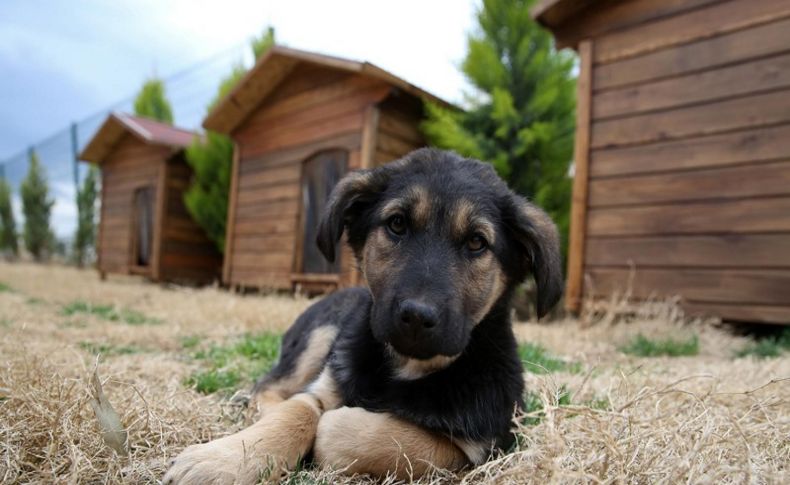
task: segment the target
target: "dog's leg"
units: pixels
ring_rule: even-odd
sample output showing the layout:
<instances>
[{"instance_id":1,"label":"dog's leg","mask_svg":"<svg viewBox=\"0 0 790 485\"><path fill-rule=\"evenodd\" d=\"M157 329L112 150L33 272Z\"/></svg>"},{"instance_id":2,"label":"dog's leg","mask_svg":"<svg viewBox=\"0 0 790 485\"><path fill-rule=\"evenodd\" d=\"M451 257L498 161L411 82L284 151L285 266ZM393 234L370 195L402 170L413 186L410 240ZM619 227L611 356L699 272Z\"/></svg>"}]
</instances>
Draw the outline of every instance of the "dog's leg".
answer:
<instances>
[{"instance_id":1,"label":"dog's leg","mask_svg":"<svg viewBox=\"0 0 790 485\"><path fill-rule=\"evenodd\" d=\"M280 403L303 390L307 385L315 380L321 372L334 340L339 329L331 324L309 329L302 334L295 333L284 340L279 361L273 369L256 384L253 392L252 405L259 413L264 414ZM298 342L292 343L288 339L304 339L304 345Z\"/></svg>"},{"instance_id":2,"label":"dog's leg","mask_svg":"<svg viewBox=\"0 0 790 485\"><path fill-rule=\"evenodd\" d=\"M260 481L275 482L286 472L294 469L299 459L305 456L313 447L319 420L324 411L338 408L340 401L336 384L329 370L325 368L306 393L301 393L269 408L259 421L238 433L203 444L193 445L182 452L173 462L163 481L166 484L252 484Z\"/></svg>"},{"instance_id":3,"label":"dog's leg","mask_svg":"<svg viewBox=\"0 0 790 485\"><path fill-rule=\"evenodd\" d=\"M468 464L465 454L446 437L433 433L386 413L373 413L360 408L343 407L324 414L319 423L314 450L315 460L325 466L351 473L365 473L380 477L392 473L399 479L417 479L433 467L442 469L457 470Z\"/></svg>"},{"instance_id":4,"label":"dog's leg","mask_svg":"<svg viewBox=\"0 0 790 485\"><path fill-rule=\"evenodd\" d=\"M255 424L235 434L203 444L190 446L176 458L163 480L164 484L252 484L260 481L277 482L283 473L294 468L299 460L309 452L313 445L318 424L322 412L320 401L310 394L299 394L273 407Z\"/></svg>"}]
</instances>

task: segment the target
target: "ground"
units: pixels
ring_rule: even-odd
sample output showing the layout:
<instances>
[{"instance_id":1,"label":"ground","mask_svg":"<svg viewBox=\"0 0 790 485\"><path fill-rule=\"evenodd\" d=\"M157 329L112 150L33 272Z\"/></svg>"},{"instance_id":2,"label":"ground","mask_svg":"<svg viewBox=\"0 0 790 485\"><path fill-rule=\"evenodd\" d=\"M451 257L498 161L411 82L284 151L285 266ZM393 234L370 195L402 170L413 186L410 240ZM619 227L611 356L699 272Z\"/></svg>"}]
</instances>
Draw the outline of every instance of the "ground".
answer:
<instances>
[{"instance_id":1,"label":"ground","mask_svg":"<svg viewBox=\"0 0 790 485\"><path fill-rule=\"evenodd\" d=\"M254 375L265 370L276 356L278 337L311 300L274 295L237 295L218 288L195 289L151 284L136 278L114 276L102 283L94 271L54 266L0 263L0 482L157 483L170 460L189 444L206 441L238 429L251 418L243 403ZM438 471L419 483L679 483L789 483L790 471L790 355L777 340L759 344L712 322L685 322L674 306L656 302L626 316L614 303L580 320L570 319L548 324L514 323L526 365L528 415L518 417L519 445L486 465L456 475ZM128 453L120 455L107 446L91 406L91 377L97 362L104 393L126 429ZM367 482L366 477L344 478L336 472L307 468L288 477L288 483Z\"/></svg>"}]
</instances>

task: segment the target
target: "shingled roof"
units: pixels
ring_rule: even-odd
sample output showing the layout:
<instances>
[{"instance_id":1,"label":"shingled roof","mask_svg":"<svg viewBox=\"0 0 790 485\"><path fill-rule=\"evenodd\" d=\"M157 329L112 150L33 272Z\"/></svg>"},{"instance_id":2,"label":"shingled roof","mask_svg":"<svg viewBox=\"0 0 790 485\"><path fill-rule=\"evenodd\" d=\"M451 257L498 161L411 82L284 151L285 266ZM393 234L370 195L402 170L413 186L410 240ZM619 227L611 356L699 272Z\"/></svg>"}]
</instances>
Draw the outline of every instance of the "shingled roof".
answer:
<instances>
[{"instance_id":1,"label":"shingled roof","mask_svg":"<svg viewBox=\"0 0 790 485\"><path fill-rule=\"evenodd\" d=\"M229 134L245 120L247 116L259 106L263 101L299 64L306 63L373 77L385 82L400 90L416 97L454 108L451 104L370 63L356 61L279 46L273 46L242 79L214 108L203 121L203 125L206 129Z\"/></svg>"},{"instance_id":2,"label":"shingled roof","mask_svg":"<svg viewBox=\"0 0 790 485\"><path fill-rule=\"evenodd\" d=\"M79 156L79 159L93 163L101 163L125 133L129 133L149 144L170 147L174 149L181 149L189 145L192 141L198 135L194 132L142 117L121 113L111 113Z\"/></svg>"}]
</instances>

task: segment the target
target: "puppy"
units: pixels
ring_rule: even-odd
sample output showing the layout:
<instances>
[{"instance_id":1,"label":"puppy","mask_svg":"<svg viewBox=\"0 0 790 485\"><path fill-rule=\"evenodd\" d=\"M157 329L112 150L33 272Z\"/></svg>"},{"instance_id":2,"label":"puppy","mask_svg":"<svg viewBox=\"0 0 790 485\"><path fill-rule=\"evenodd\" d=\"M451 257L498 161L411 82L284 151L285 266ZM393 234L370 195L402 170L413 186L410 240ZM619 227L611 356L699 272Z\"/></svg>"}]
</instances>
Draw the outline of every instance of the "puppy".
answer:
<instances>
[{"instance_id":1,"label":"puppy","mask_svg":"<svg viewBox=\"0 0 790 485\"><path fill-rule=\"evenodd\" d=\"M187 448L174 460L164 483L253 483L259 480L276 480L309 454L319 464L352 473L418 478L434 467L454 470L484 462L494 450L507 448L515 440L511 430L512 415L522 404L523 372L509 318L513 290L531 273L536 281L538 314L543 315L561 298L562 278L557 229L545 212L510 191L489 165L436 149L420 149L397 161L378 168L350 173L335 187L319 228L318 247L331 262L344 232L368 286L338 291L316 303L300 316L284 336L279 363L255 385L254 401L263 415L254 425L234 435Z\"/></svg>"}]
</instances>

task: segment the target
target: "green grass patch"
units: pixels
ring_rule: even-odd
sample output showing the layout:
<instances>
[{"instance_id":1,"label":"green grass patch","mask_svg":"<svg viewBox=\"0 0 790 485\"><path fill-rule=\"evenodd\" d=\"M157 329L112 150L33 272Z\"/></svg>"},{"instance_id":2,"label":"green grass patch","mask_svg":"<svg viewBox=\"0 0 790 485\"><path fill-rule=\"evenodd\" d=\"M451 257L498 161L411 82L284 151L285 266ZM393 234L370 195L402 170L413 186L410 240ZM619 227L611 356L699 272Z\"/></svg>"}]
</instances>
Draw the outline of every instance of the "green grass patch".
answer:
<instances>
[{"instance_id":1,"label":"green grass patch","mask_svg":"<svg viewBox=\"0 0 790 485\"><path fill-rule=\"evenodd\" d=\"M116 345L108 343L85 341L81 341L78 345L83 350L92 355L101 354L105 356L126 355L135 354L145 352L145 349L132 345Z\"/></svg>"},{"instance_id":2,"label":"green grass patch","mask_svg":"<svg viewBox=\"0 0 790 485\"><path fill-rule=\"evenodd\" d=\"M196 351L192 354L193 358L201 362L201 369L195 372L186 380L185 384L204 394L209 394L221 391L228 391L236 388L242 384L249 383L271 369L277 357L282 337L281 335L266 332L259 334L248 334L235 341L225 345L213 345ZM200 342L195 342L190 348L196 348ZM192 340L186 343L192 344Z\"/></svg>"},{"instance_id":3,"label":"green grass patch","mask_svg":"<svg viewBox=\"0 0 790 485\"><path fill-rule=\"evenodd\" d=\"M548 352L544 347L538 344L528 343L521 343L518 348L518 353L526 371L537 374L543 374L557 372L566 372L577 373L581 371L581 366L579 363L567 362L551 355Z\"/></svg>"},{"instance_id":4,"label":"green grass patch","mask_svg":"<svg viewBox=\"0 0 790 485\"><path fill-rule=\"evenodd\" d=\"M40 306L46 304L46 301L40 298L34 297L29 297L26 299L26 303L31 306Z\"/></svg>"},{"instance_id":5,"label":"green grass patch","mask_svg":"<svg viewBox=\"0 0 790 485\"><path fill-rule=\"evenodd\" d=\"M11 323L12 323L10 319L6 317L1 317L0 320L0 327L10 327Z\"/></svg>"},{"instance_id":6,"label":"green grass patch","mask_svg":"<svg viewBox=\"0 0 790 485\"><path fill-rule=\"evenodd\" d=\"M193 335L191 336L185 336L181 338L181 347L184 349L192 349L198 346L202 339L200 336Z\"/></svg>"},{"instance_id":7,"label":"green grass patch","mask_svg":"<svg viewBox=\"0 0 790 485\"><path fill-rule=\"evenodd\" d=\"M544 410L544 405L543 401L538 393L527 391L524 396L524 413L531 415L523 417L522 424L532 426L539 424L545 415ZM571 395L569 390L563 384L554 398L554 405L561 406L567 406L571 404Z\"/></svg>"},{"instance_id":8,"label":"green grass patch","mask_svg":"<svg viewBox=\"0 0 790 485\"><path fill-rule=\"evenodd\" d=\"M238 371L234 369L228 370L211 369L204 371L199 371L194 373L187 379L186 384L202 394L211 394L223 390L233 389L240 383L241 377Z\"/></svg>"},{"instance_id":9,"label":"green grass patch","mask_svg":"<svg viewBox=\"0 0 790 485\"><path fill-rule=\"evenodd\" d=\"M5 283L0 281L0 293L10 293L14 291L12 287L9 285Z\"/></svg>"},{"instance_id":10,"label":"green grass patch","mask_svg":"<svg viewBox=\"0 0 790 485\"><path fill-rule=\"evenodd\" d=\"M650 339L641 334L639 334L628 343L620 348L621 352L642 357L671 356L671 357L684 356L693 356L699 354L699 340L697 335L693 335L687 339L677 340L672 338L662 339Z\"/></svg>"},{"instance_id":11,"label":"green grass patch","mask_svg":"<svg viewBox=\"0 0 790 485\"><path fill-rule=\"evenodd\" d=\"M161 320L149 317L135 310L124 308L118 308L113 305L94 304L80 300L77 300L64 305L60 313L65 316L84 315L91 315L108 321L124 323L130 325L151 325L162 324Z\"/></svg>"},{"instance_id":12,"label":"green grass patch","mask_svg":"<svg viewBox=\"0 0 790 485\"><path fill-rule=\"evenodd\" d=\"M753 356L759 358L773 358L778 357L785 352L790 351L790 328L785 328L779 335L763 337L757 339L740 350L736 353L736 357L740 357Z\"/></svg>"}]
</instances>

